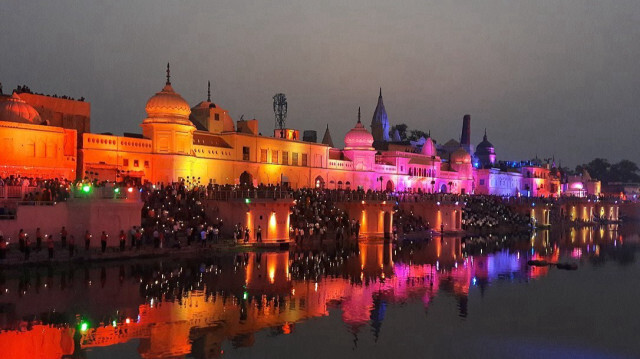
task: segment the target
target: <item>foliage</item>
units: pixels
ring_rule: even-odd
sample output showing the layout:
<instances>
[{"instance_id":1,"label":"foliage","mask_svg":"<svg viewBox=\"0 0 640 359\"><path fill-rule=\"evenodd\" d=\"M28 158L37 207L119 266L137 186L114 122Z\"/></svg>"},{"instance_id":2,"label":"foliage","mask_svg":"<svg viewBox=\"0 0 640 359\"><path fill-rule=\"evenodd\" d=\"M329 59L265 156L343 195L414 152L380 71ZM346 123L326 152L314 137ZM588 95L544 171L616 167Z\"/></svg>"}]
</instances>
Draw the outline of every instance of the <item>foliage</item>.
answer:
<instances>
[{"instance_id":1,"label":"foliage","mask_svg":"<svg viewBox=\"0 0 640 359\"><path fill-rule=\"evenodd\" d=\"M426 138L428 136L426 132L419 130L411 130L408 139L412 141L416 141L420 139L421 137L425 137Z\"/></svg>"},{"instance_id":2,"label":"foliage","mask_svg":"<svg viewBox=\"0 0 640 359\"><path fill-rule=\"evenodd\" d=\"M396 129L398 130L400 137L401 140L403 141L407 140L407 132L408 126L405 124L399 124L391 127L390 131L389 136L392 137Z\"/></svg>"},{"instance_id":3,"label":"foliage","mask_svg":"<svg viewBox=\"0 0 640 359\"><path fill-rule=\"evenodd\" d=\"M601 158L597 158L586 164L578 165L575 170L575 174L582 174L584 170L588 171L589 175L594 179L600 180L604 183L615 182L640 182L639 168L635 163L629 160L622 160L617 163L611 164L608 160Z\"/></svg>"}]
</instances>

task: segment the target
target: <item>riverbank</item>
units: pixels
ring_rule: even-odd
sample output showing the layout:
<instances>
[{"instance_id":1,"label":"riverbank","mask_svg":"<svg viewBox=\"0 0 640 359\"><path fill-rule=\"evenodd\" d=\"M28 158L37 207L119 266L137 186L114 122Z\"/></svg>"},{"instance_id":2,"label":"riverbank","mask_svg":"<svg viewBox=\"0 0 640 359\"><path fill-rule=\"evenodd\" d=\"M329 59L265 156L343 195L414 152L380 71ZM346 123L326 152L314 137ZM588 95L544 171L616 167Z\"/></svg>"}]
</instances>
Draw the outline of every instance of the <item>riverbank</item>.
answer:
<instances>
[{"instance_id":1,"label":"riverbank","mask_svg":"<svg viewBox=\"0 0 640 359\"><path fill-rule=\"evenodd\" d=\"M289 242L251 242L246 244L242 243L234 243L234 239L223 239L215 243L207 243L204 247L199 243L193 243L189 246L166 248L156 248L146 245L138 249L127 246L123 252L117 247L108 247L103 254L100 248L91 247L87 252L84 248L77 248L75 255L71 256L67 248L55 247L53 259L49 259L49 253L47 248L43 248L38 252L32 249L27 261L24 253L13 247L8 251L6 258L0 261L0 269L21 266L46 266L72 262L75 263L115 261L137 259L159 258L173 256L193 255L207 253L237 252L239 253L251 251L288 249Z\"/></svg>"}]
</instances>

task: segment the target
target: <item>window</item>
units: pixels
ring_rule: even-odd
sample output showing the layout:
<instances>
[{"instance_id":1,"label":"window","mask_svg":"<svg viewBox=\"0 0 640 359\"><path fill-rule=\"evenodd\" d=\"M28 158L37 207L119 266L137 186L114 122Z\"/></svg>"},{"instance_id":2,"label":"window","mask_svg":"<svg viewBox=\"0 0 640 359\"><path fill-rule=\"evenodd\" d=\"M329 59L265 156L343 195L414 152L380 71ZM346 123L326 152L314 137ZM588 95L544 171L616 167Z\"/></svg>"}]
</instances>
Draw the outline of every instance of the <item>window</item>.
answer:
<instances>
[{"instance_id":1,"label":"window","mask_svg":"<svg viewBox=\"0 0 640 359\"><path fill-rule=\"evenodd\" d=\"M484 185L485 181L484 179L480 179L479 182L480 185Z\"/></svg>"},{"instance_id":2,"label":"window","mask_svg":"<svg viewBox=\"0 0 640 359\"><path fill-rule=\"evenodd\" d=\"M287 151L283 151L282 154L282 164L286 165L290 164L288 162L288 153Z\"/></svg>"},{"instance_id":3,"label":"window","mask_svg":"<svg viewBox=\"0 0 640 359\"><path fill-rule=\"evenodd\" d=\"M292 165L297 166L299 165L298 158L298 153L292 153Z\"/></svg>"},{"instance_id":4,"label":"window","mask_svg":"<svg viewBox=\"0 0 640 359\"><path fill-rule=\"evenodd\" d=\"M267 162L267 150L265 149L261 149L261 162Z\"/></svg>"},{"instance_id":5,"label":"window","mask_svg":"<svg viewBox=\"0 0 640 359\"><path fill-rule=\"evenodd\" d=\"M139 160L135 159L133 163L134 163L134 167L139 167Z\"/></svg>"},{"instance_id":6,"label":"window","mask_svg":"<svg viewBox=\"0 0 640 359\"><path fill-rule=\"evenodd\" d=\"M149 168L150 164L149 166L149 161L144 161L144 166L145 168Z\"/></svg>"},{"instance_id":7,"label":"window","mask_svg":"<svg viewBox=\"0 0 640 359\"><path fill-rule=\"evenodd\" d=\"M271 162L274 163L279 163L278 159L279 155L278 157L279 152L274 150L272 150Z\"/></svg>"},{"instance_id":8,"label":"window","mask_svg":"<svg viewBox=\"0 0 640 359\"><path fill-rule=\"evenodd\" d=\"M302 166L306 167L308 165L307 162L307 154L302 154Z\"/></svg>"},{"instance_id":9,"label":"window","mask_svg":"<svg viewBox=\"0 0 640 359\"><path fill-rule=\"evenodd\" d=\"M215 115L214 113L214 117L215 121L219 121L220 120L220 116L217 112Z\"/></svg>"},{"instance_id":10,"label":"window","mask_svg":"<svg viewBox=\"0 0 640 359\"><path fill-rule=\"evenodd\" d=\"M123 159L123 166L128 167L129 165L129 160L127 159Z\"/></svg>"},{"instance_id":11,"label":"window","mask_svg":"<svg viewBox=\"0 0 640 359\"><path fill-rule=\"evenodd\" d=\"M250 153L250 148L245 146L243 148L243 160L245 161L249 161Z\"/></svg>"}]
</instances>

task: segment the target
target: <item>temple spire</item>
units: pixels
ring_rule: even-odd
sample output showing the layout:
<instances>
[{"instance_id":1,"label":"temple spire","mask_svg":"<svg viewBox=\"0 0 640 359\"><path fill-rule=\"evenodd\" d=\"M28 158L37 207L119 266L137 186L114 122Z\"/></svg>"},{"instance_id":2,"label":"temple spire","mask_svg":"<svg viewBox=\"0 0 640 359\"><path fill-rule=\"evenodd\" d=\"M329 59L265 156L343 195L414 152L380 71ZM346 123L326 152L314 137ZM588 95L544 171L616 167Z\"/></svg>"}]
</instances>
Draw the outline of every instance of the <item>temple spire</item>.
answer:
<instances>
[{"instance_id":1,"label":"temple spire","mask_svg":"<svg viewBox=\"0 0 640 359\"><path fill-rule=\"evenodd\" d=\"M211 94L210 85L210 81L208 81L207 99L207 102L211 102Z\"/></svg>"},{"instance_id":2,"label":"temple spire","mask_svg":"<svg viewBox=\"0 0 640 359\"><path fill-rule=\"evenodd\" d=\"M485 127L483 140L486 141L487 141L487 131Z\"/></svg>"},{"instance_id":3,"label":"temple spire","mask_svg":"<svg viewBox=\"0 0 640 359\"><path fill-rule=\"evenodd\" d=\"M166 74L166 85L171 85L170 78L170 65L168 61L167 65Z\"/></svg>"},{"instance_id":4,"label":"temple spire","mask_svg":"<svg viewBox=\"0 0 640 359\"><path fill-rule=\"evenodd\" d=\"M359 105L358 112L358 123L361 123L361 110Z\"/></svg>"},{"instance_id":5,"label":"temple spire","mask_svg":"<svg viewBox=\"0 0 640 359\"><path fill-rule=\"evenodd\" d=\"M324 136L323 135L322 143L331 147L334 147L333 141L331 137L328 124L327 125Z\"/></svg>"},{"instance_id":6,"label":"temple spire","mask_svg":"<svg viewBox=\"0 0 640 359\"><path fill-rule=\"evenodd\" d=\"M381 86L379 92L379 97L382 97Z\"/></svg>"}]
</instances>

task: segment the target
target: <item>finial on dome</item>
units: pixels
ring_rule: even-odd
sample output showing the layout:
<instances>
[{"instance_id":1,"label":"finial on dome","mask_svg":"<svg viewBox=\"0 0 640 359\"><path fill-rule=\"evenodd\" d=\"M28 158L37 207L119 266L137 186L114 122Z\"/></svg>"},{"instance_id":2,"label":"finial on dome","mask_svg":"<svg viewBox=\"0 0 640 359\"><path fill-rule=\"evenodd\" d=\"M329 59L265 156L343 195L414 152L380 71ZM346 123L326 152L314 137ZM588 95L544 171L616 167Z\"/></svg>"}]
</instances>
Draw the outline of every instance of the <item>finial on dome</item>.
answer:
<instances>
[{"instance_id":1,"label":"finial on dome","mask_svg":"<svg viewBox=\"0 0 640 359\"><path fill-rule=\"evenodd\" d=\"M382 87L380 87L380 97L382 97Z\"/></svg>"},{"instance_id":2,"label":"finial on dome","mask_svg":"<svg viewBox=\"0 0 640 359\"><path fill-rule=\"evenodd\" d=\"M166 76L167 80L166 81L166 85L171 85L170 78L170 64L169 62L167 63Z\"/></svg>"},{"instance_id":3,"label":"finial on dome","mask_svg":"<svg viewBox=\"0 0 640 359\"><path fill-rule=\"evenodd\" d=\"M211 102L211 95L210 97L211 93L210 86L210 81L208 81L208 85L207 98L207 102Z\"/></svg>"},{"instance_id":4,"label":"finial on dome","mask_svg":"<svg viewBox=\"0 0 640 359\"><path fill-rule=\"evenodd\" d=\"M483 136L484 141L487 141L487 131L485 127L484 134L484 138Z\"/></svg>"},{"instance_id":5,"label":"finial on dome","mask_svg":"<svg viewBox=\"0 0 640 359\"><path fill-rule=\"evenodd\" d=\"M361 110L359 105L358 112L358 123L361 123Z\"/></svg>"}]
</instances>

